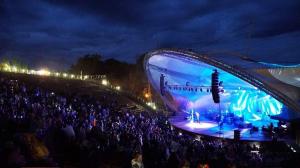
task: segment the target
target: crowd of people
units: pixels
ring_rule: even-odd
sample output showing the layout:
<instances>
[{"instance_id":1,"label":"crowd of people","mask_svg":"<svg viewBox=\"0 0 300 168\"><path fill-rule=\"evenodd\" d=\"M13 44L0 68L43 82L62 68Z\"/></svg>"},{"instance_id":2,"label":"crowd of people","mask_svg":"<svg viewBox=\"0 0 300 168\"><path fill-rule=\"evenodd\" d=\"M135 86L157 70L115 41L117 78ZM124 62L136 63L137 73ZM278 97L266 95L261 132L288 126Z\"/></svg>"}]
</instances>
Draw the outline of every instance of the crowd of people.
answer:
<instances>
[{"instance_id":1,"label":"crowd of people","mask_svg":"<svg viewBox=\"0 0 300 168\"><path fill-rule=\"evenodd\" d=\"M0 157L1 167L40 166L62 166L85 167L118 167L151 168L168 167L176 168L182 167L186 168L219 167L252 167L279 166L293 167L299 156L288 148L284 142L275 142L263 143L258 146L250 143L206 137L201 137L180 131L172 127L168 121L167 116L159 112L147 111L138 112L125 103L120 103L114 92L106 92L98 99L85 95L73 94L61 93L28 84L19 79L14 79L0 75Z\"/></svg>"}]
</instances>

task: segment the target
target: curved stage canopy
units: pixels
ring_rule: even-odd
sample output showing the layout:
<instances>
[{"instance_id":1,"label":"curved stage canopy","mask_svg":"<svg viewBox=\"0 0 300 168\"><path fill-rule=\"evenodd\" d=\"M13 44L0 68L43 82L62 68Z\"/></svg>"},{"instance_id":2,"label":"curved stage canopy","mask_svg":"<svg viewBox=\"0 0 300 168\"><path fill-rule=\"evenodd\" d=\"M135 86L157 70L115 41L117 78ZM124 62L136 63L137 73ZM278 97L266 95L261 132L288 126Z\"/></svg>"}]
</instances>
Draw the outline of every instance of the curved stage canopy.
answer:
<instances>
[{"instance_id":1,"label":"curved stage canopy","mask_svg":"<svg viewBox=\"0 0 300 168\"><path fill-rule=\"evenodd\" d=\"M202 55L187 51L162 49L147 54L144 63L144 67L148 78L154 89L161 94L162 99L168 107L180 114L186 115L194 120L200 117L200 120L212 120L217 116L232 115L235 117L241 117L244 121L258 127L272 123L277 124L277 120L271 119L275 116L286 119L296 119L300 111L299 102L300 92L298 83L283 82L283 80L291 78L298 80L300 77L295 73L291 73L292 77L287 77L283 73L287 74L288 71L282 68L274 67L241 57L223 54L213 55ZM212 73L217 70L220 83L220 103L214 103L211 91Z\"/></svg>"}]
</instances>

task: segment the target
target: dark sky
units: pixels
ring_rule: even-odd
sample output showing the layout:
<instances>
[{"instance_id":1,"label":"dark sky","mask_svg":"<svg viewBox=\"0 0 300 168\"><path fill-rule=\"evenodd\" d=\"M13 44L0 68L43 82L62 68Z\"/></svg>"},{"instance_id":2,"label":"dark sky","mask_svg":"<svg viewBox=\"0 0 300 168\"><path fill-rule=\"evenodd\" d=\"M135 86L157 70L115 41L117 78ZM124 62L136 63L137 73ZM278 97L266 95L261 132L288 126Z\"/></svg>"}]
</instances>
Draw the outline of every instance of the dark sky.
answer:
<instances>
[{"instance_id":1,"label":"dark sky","mask_svg":"<svg viewBox=\"0 0 300 168\"><path fill-rule=\"evenodd\" d=\"M78 57L88 53L99 53L106 58L114 58L129 62L135 62L137 55L159 48L165 47L194 49L200 53L205 52L236 52L248 55L254 59L270 62L283 63L300 63L300 0L251 0L247 1L239 0L144 0L93 0L72 0L68 1L58 0L47 0L43 1L33 0L0 0L0 56L11 57L18 57L33 66L46 66L52 68L66 68L75 61Z\"/></svg>"}]
</instances>

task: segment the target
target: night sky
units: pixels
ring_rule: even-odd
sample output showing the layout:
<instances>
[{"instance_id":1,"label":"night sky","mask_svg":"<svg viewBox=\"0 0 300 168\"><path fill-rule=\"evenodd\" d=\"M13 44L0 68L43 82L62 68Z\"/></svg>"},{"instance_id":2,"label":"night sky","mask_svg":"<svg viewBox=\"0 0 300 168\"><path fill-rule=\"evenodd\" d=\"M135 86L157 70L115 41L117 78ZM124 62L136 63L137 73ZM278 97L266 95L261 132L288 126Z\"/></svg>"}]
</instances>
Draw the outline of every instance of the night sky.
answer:
<instances>
[{"instance_id":1,"label":"night sky","mask_svg":"<svg viewBox=\"0 0 300 168\"><path fill-rule=\"evenodd\" d=\"M213 52L236 52L247 55L252 58L262 61L280 63L300 63L300 0L251 0L247 1L239 0L141 0L93 0L72 0L68 1L58 0L54 1L22 0L0 0L0 57L17 57L34 67L44 66L51 68L67 69L79 57L89 53L99 53L105 58L111 58L134 63L137 56L152 50L165 47L192 49L200 53Z\"/></svg>"}]
</instances>

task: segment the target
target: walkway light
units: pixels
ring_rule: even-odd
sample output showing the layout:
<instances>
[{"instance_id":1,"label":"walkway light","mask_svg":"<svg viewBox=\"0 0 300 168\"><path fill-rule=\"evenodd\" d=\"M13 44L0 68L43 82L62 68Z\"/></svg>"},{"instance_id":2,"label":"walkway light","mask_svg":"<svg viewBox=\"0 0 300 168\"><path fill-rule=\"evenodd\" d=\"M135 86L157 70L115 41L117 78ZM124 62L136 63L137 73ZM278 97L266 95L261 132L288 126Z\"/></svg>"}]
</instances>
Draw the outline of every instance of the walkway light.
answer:
<instances>
[{"instance_id":1,"label":"walkway light","mask_svg":"<svg viewBox=\"0 0 300 168\"><path fill-rule=\"evenodd\" d=\"M38 76L39 75L44 76L49 76L51 74L50 71L43 69L40 70L36 72Z\"/></svg>"},{"instance_id":2,"label":"walkway light","mask_svg":"<svg viewBox=\"0 0 300 168\"><path fill-rule=\"evenodd\" d=\"M108 81L105 79L103 79L101 83L103 84L101 85L107 86L108 85Z\"/></svg>"},{"instance_id":3,"label":"walkway light","mask_svg":"<svg viewBox=\"0 0 300 168\"><path fill-rule=\"evenodd\" d=\"M17 72L18 70L19 69L15 66L12 66L12 70L13 72Z\"/></svg>"},{"instance_id":4,"label":"walkway light","mask_svg":"<svg viewBox=\"0 0 300 168\"><path fill-rule=\"evenodd\" d=\"M149 93L145 93L144 96L145 98L149 98L150 97Z\"/></svg>"},{"instance_id":5,"label":"walkway light","mask_svg":"<svg viewBox=\"0 0 300 168\"><path fill-rule=\"evenodd\" d=\"M30 69L29 74L34 74L32 75L36 74L36 71L35 70L31 70Z\"/></svg>"}]
</instances>

